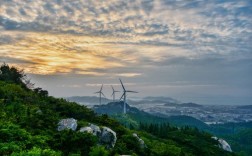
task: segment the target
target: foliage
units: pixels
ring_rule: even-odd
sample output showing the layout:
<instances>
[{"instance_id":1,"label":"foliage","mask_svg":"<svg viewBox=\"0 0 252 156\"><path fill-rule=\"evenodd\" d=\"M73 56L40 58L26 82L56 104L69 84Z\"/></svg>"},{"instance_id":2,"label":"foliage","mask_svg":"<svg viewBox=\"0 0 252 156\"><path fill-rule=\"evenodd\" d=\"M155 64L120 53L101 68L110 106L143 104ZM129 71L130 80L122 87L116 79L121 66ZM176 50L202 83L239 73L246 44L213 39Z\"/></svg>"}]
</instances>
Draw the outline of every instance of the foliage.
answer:
<instances>
[{"instance_id":1,"label":"foliage","mask_svg":"<svg viewBox=\"0 0 252 156\"><path fill-rule=\"evenodd\" d=\"M93 148L92 146L90 153L89 151L89 156L108 156L109 154L109 152L102 146L94 146Z\"/></svg>"},{"instance_id":2,"label":"foliage","mask_svg":"<svg viewBox=\"0 0 252 156\"><path fill-rule=\"evenodd\" d=\"M12 82L18 84L23 84L23 81L22 81L25 76L24 72L22 70L18 70L18 69L14 67L10 67L6 64L4 63L0 68L0 80L8 82Z\"/></svg>"},{"instance_id":3,"label":"foliage","mask_svg":"<svg viewBox=\"0 0 252 156\"><path fill-rule=\"evenodd\" d=\"M26 151L22 151L19 153L15 153L17 152L12 153L11 156L60 156L61 154L61 152L57 152L50 149L43 149L43 150L39 148L35 147L34 147L30 150Z\"/></svg>"}]
</instances>

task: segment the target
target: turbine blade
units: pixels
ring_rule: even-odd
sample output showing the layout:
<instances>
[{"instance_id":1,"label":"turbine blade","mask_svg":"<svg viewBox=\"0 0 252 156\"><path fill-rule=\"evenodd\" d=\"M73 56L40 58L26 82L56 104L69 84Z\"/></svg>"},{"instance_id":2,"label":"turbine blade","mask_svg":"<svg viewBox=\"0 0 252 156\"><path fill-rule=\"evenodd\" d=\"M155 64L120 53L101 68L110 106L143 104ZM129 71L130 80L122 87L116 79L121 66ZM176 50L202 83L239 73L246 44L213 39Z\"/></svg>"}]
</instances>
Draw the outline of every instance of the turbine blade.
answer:
<instances>
[{"instance_id":1,"label":"turbine blade","mask_svg":"<svg viewBox=\"0 0 252 156\"><path fill-rule=\"evenodd\" d=\"M94 94L100 93L99 90L98 92L94 92Z\"/></svg>"},{"instance_id":2,"label":"turbine blade","mask_svg":"<svg viewBox=\"0 0 252 156\"><path fill-rule=\"evenodd\" d=\"M103 83L100 90L101 92L103 88Z\"/></svg>"},{"instance_id":3,"label":"turbine blade","mask_svg":"<svg viewBox=\"0 0 252 156\"><path fill-rule=\"evenodd\" d=\"M114 92L110 95L112 96L116 93Z\"/></svg>"},{"instance_id":4,"label":"turbine blade","mask_svg":"<svg viewBox=\"0 0 252 156\"><path fill-rule=\"evenodd\" d=\"M103 95L106 99L106 97L103 93L103 92L100 93Z\"/></svg>"},{"instance_id":5,"label":"turbine blade","mask_svg":"<svg viewBox=\"0 0 252 156\"><path fill-rule=\"evenodd\" d=\"M124 91L125 91L125 88L120 78L119 79L121 84Z\"/></svg>"},{"instance_id":6,"label":"turbine blade","mask_svg":"<svg viewBox=\"0 0 252 156\"><path fill-rule=\"evenodd\" d=\"M111 86L111 87L114 93L114 91L115 91L112 85Z\"/></svg>"},{"instance_id":7,"label":"turbine blade","mask_svg":"<svg viewBox=\"0 0 252 156\"><path fill-rule=\"evenodd\" d=\"M125 93L124 92L119 100L120 101L121 101Z\"/></svg>"}]
</instances>

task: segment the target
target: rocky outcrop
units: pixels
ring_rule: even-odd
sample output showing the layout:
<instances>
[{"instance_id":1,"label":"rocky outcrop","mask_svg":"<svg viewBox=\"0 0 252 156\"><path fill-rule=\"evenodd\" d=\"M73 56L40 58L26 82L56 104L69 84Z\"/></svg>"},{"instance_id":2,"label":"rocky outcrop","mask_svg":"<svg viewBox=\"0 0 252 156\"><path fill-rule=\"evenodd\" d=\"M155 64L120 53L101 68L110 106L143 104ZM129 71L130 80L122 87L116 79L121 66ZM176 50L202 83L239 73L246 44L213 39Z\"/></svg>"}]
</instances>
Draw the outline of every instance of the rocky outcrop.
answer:
<instances>
[{"instance_id":1,"label":"rocky outcrop","mask_svg":"<svg viewBox=\"0 0 252 156\"><path fill-rule=\"evenodd\" d=\"M213 139L218 141L219 143L219 147L223 149L224 150L231 152L232 152L232 150L229 144L223 139L215 137L212 137Z\"/></svg>"},{"instance_id":2,"label":"rocky outcrop","mask_svg":"<svg viewBox=\"0 0 252 156\"><path fill-rule=\"evenodd\" d=\"M88 127L82 127L82 129L81 127L79 131L81 132L92 133L93 135L93 131L92 128Z\"/></svg>"},{"instance_id":3,"label":"rocky outcrop","mask_svg":"<svg viewBox=\"0 0 252 156\"><path fill-rule=\"evenodd\" d=\"M80 128L80 132L85 132L90 133L97 136L100 136L101 132L101 128L100 130L99 126L92 124L89 123L89 126L84 127Z\"/></svg>"},{"instance_id":4,"label":"rocky outcrop","mask_svg":"<svg viewBox=\"0 0 252 156\"><path fill-rule=\"evenodd\" d=\"M97 136L99 136L101 134L101 130L99 126L93 124L89 124L89 127L93 130L93 134Z\"/></svg>"},{"instance_id":5,"label":"rocky outcrop","mask_svg":"<svg viewBox=\"0 0 252 156\"><path fill-rule=\"evenodd\" d=\"M107 148L111 148L114 147L117 139L116 134L114 131L107 127L103 127L101 133L100 137L99 140L100 138L100 143L104 145L106 145Z\"/></svg>"},{"instance_id":6,"label":"rocky outcrop","mask_svg":"<svg viewBox=\"0 0 252 156\"><path fill-rule=\"evenodd\" d=\"M110 148L114 147L117 139L116 134L114 131L107 127L102 127L100 130L100 127L96 125L92 124L89 124L89 126L83 127L80 129L80 132L83 132L90 133L98 137L99 139L99 144L105 145L107 147L105 148Z\"/></svg>"},{"instance_id":7,"label":"rocky outcrop","mask_svg":"<svg viewBox=\"0 0 252 156\"><path fill-rule=\"evenodd\" d=\"M141 148L145 148L146 146L143 140L135 133L133 133L133 137L134 135L135 139L136 137L139 143Z\"/></svg>"},{"instance_id":8,"label":"rocky outcrop","mask_svg":"<svg viewBox=\"0 0 252 156\"><path fill-rule=\"evenodd\" d=\"M67 129L70 129L74 131L77 129L77 120L76 120L72 118L66 118L68 119L63 119L59 121L57 130L60 131Z\"/></svg>"}]
</instances>

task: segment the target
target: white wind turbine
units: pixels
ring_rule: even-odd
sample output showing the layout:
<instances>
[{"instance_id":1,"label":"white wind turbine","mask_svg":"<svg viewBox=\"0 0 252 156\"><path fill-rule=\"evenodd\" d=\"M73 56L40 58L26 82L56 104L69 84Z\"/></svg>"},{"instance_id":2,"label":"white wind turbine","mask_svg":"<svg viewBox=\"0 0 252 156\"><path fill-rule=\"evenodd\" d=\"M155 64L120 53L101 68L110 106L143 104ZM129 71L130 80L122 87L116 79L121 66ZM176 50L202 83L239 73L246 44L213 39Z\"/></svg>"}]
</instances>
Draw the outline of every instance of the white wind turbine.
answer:
<instances>
[{"instance_id":1,"label":"white wind turbine","mask_svg":"<svg viewBox=\"0 0 252 156\"><path fill-rule=\"evenodd\" d=\"M139 93L135 91L126 90L120 78L119 78L121 85L123 89L123 93L120 99L120 101L123 97L124 98L123 103L124 101L124 106L123 113L126 114L126 99L127 93Z\"/></svg>"},{"instance_id":2,"label":"white wind turbine","mask_svg":"<svg viewBox=\"0 0 252 156\"><path fill-rule=\"evenodd\" d=\"M112 95L110 96L113 96L113 103L115 100L115 93L117 92L121 92L119 91L114 90L113 86L111 84L112 91Z\"/></svg>"},{"instance_id":3,"label":"white wind turbine","mask_svg":"<svg viewBox=\"0 0 252 156\"><path fill-rule=\"evenodd\" d=\"M95 92L95 94L99 94L99 102L101 106L101 96L102 94L105 98L105 96L102 91L103 87L103 83L99 91Z\"/></svg>"}]
</instances>

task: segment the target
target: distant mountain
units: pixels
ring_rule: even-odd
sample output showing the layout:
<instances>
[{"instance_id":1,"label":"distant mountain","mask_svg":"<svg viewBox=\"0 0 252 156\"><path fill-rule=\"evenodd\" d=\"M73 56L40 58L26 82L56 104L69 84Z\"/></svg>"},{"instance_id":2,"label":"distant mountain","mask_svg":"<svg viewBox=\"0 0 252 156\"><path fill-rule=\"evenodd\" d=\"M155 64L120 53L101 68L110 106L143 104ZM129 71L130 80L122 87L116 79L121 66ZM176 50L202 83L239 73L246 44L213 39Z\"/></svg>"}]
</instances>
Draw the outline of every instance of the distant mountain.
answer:
<instances>
[{"instance_id":1,"label":"distant mountain","mask_svg":"<svg viewBox=\"0 0 252 156\"><path fill-rule=\"evenodd\" d=\"M201 107L203 106L195 103L180 103L182 104L174 103L167 103L163 105L165 106L169 106L172 107L170 106L175 107Z\"/></svg>"},{"instance_id":2,"label":"distant mountain","mask_svg":"<svg viewBox=\"0 0 252 156\"><path fill-rule=\"evenodd\" d=\"M156 97L150 96L143 98L143 100L154 101L158 101L165 102L168 103L166 102L173 103L181 103L177 100L169 97L160 96Z\"/></svg>"},{"instance_id":3,"label":"distant mountain","mask_svg":"<svg viewBox=\"0 0 252 156\"><path fill-rule=\"evenodd\" d=\"M246 105L242 106L238 106L237 108L242 109L252 109L252 105Z\"/></svg>"},{"instance_id":4,"label":"distant mountain","mask_svg":"<svg viewBox=\"0 0 252 156\"><path fill-rule=\"evenodd\" d=\"M201 107L203 106L195 103L183 103L178 105L181 107Z\"/></svg>"},{"instance_id":5,"label":"distant mountain","mask_svg":"<svg viewBox=\"0 0 252 156\"><path fill-rule=\"evenodd\" d=\"M144 105L153 104L151 105L158 104L175 103L177 104L180 103L178 100L168 97L154 97L148 96L150 97L139 98L135 99L137 98L128 99L127 102L131 104L132 106L135 105ZM96 105L99 103L99 97L95 96L74 96L65 98L65 99L69 100L67 101L76 102L80 104L87 105L91 106ZM104 104L108 103L113 102L112 100L102 97L102 103Z\"/></svg>"},{"instance_id":6,"label":"distant mountain","mask_svg":"<svg viewBox=\"0 0 252 156\"><path fill-rule=\"evenodd\" d=\"M119 102L111 102L107 104L99 105L95 105L93 108L94 111L99 114L109 114L107 115L122 114L123 112L123 107L124 103L121 101ZM145 114L149 114L145 112L137 109L138 108L132 107L130 107L127 103L126 106L127 113L133 114L138 113Z\"/></svg>"},{"instance_id":7,"label":"distant mountain","mask_svg":"<svg viewBox=\"0 0 252 156\"><path fill-rule=\"evenodd\" d=\"M153 115L138 109L134 107L132 107L127 104L126 105L127 115L129 119L135 121L139 123L169 123L178 126L187 126L185 125L196 127L200 129L208 130L210 128L208 125L201 121L192 117L186 116L170 116L170 117L159 115L161 116L155 115ZM119 118L117 117L122 118L120 117L123 112L123 102L111 102L105 105L95 105L93 108L94 111L99 114L107 114L114 117L118 119Z\"/></svg>"},{"instance_id":8,"label":"distant mountain","mask_svg":"<svg viewBox=\"0 0 252 156\"><path fill-rule=\"evenodd\" d=\"M83 105L93 105L91 106L98 104L99 104L99 97L95 96L74 96L65 98L67 100L72 102L76 102ZM102 97L102 103L107 103L111 102L111 100Z\"/></svg>"}]
</instances>

